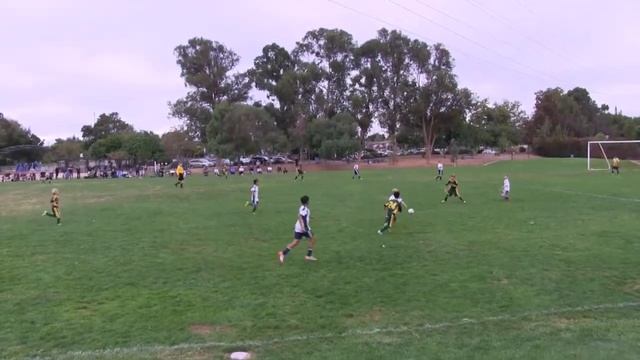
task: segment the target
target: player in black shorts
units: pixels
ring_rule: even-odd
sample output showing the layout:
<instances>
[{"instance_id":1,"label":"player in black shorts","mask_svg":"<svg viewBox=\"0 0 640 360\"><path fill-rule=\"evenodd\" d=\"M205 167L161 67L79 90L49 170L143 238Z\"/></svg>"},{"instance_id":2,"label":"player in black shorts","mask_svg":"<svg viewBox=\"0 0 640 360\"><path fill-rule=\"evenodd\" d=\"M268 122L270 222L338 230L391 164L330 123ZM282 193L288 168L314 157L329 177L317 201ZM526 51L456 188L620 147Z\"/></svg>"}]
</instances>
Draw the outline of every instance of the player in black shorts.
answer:
<instances>
[{"instance_id":1,"label":"player in black shorts","mask_svg":"<svg viewBox=\"0 0 640 360\"><path fill-rule=\"evenodd\" d=\"M455 174L450 176L448 181L446 184L446 188L445 192L446 192L445 198L441 201L441 203L445 203L448 199L451 195L452 196L459 198L463 203L467 203L466 202L462 197L460 194L460 186L458 182Z\"/></svg>"},{"instance_id":2,"label":"player in black shorts","mask_svg":"<svg viewBox=\"0 0 640 360\"><path fill-rule=\"evenodd\" d=\"M296 170L297 174L294 179L294 181L300 179L300 180L304 180L304 171L303 171L301 166L299 164L297 167L296 165Z\"/></svg>"}]
</instances>

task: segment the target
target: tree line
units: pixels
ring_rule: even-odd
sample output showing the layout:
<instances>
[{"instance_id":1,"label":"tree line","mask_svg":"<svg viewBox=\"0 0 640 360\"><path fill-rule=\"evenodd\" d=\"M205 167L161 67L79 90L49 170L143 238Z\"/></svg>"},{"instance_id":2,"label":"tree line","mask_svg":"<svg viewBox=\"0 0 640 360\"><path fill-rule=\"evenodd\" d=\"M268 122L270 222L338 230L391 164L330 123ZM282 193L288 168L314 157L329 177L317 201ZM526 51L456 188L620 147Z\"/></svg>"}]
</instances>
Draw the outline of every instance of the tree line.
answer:
<instances>
[{"instance_id":1,"label":"tree line","mask_svg":"<svg viewBox=\"0 0 640 360\"><path fill-rule=\"evenodd\" d=\"M375 37L359 44L345 30L320 28L306 33L291 50L274 43L265 45L253 60L253 66L245 72L236 70L241 59L232 49L216 41L196 36L173 50L187 90L185 97L168 103L170 115L182 121L179 128L161 136L145 131L137 131L116 113L101 114L93 124L82 127L82 138L57 139L47 152L24 150L12 153L13 159L48 156L54 161L84 153L94 159L162 160L200 155L207 152L223 157L260 153L290 153L309 158L338 159L364 149L368 136L388 140L392 147L424 147L429 158L434 148L445 148L452 145L474 151L482 147L490 147L503 151L519 144L528 144L544 156L564 155L556 145L588 138L639 138L639 119L612 112L606 104L598 105L586 89L578 87L565 92L562 88L551 88L537 92L534 112L530 117L518 102L505 100L498 104L479 98L472 90L459 86L453 56L442 43L430 44L410 37L397 30L380 29ZM40 139L14 121L0 117L0 149L17 145L41 145ZM251 94L262 93L267 100L251 101ZM370 134L375 123L385 134Z\"/></svg>"}]
</instances>

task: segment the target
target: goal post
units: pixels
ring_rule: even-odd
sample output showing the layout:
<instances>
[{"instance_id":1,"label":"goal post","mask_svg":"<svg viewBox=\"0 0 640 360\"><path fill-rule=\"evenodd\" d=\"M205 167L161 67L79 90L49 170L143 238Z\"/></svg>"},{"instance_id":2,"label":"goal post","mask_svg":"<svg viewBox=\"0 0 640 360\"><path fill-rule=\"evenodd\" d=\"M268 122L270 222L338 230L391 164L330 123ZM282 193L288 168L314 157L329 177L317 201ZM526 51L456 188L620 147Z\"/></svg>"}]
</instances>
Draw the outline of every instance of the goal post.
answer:
<instances>
[{"instance_id":1,"label":"goal post","mask_svg":"<svg viewBox=\"0 0 640 360\"><path fill-rule=\"evenodd\" d=\"M604 170L611 171L611 164L610 160L614 157L627 158L630 156L636 157L633 154L640 152L640 146L638 151L629 151L629 145L622 145L625 144L640 144L640 140L606 140L604 141L588 141L587 146L587 170L590 171ZM622 154L626 154L628 156L622 156Z\"/></svg>"}]
</instances>

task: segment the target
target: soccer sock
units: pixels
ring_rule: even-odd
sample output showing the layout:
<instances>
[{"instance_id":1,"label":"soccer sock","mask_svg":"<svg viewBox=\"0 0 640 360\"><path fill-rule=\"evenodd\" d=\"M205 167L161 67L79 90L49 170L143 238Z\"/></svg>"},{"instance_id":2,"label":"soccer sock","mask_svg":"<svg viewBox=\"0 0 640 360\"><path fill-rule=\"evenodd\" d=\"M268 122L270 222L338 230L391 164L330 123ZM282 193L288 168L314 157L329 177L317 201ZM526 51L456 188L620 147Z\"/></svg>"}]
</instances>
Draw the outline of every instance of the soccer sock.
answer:
<instances>
[{"instance_id":1,"label":"soccer sock","mask_svg":"<svg viewBox=\"0 0 640 360\"><path fill-rule=\"evenodd\" d=\"M283 255L285 255L285 256L289 253L290 249L288 247L284 247L286 248L282 251Z\"/></svg>"},{"instance_id":2,"label":"soccer sock","mask_svg":"<svg viewBox=\"0 0 640 360\"><path fill-rule=\"evenodd\" d=\"M59 218L57 218L57 224L60 224L61 223L61 219Z\"/></svg>"},{"instance_id":3,"label":"soccer sock","mask_svg":"<svg viewBox=\"0 0 640 360\"><path fill-rule=\"evenodd\" d=\"M446 195L444 199L445 203L448 199L448 195Z\"/></svg>"},{"instance_id":4,"label":"soccer sock","mask_svg":"<svg viewBox=\"0 0 640 360\"><path fill-rule=\"evenodd\" d=\"M313 252L313 249L312 248L308 248L307 251L307 256L311 257Z\"/></svg>"},{"instance_id":5,"label":"soccer sock","mask_svg":"<svg viewBox=\"0 0 640 360\"><path fill-rule=\"evenodd\" d=\"M253 211L251 212L256 212L257 208L257 206L255 203L253 206Z\"/></svg>"},{"instance_id":6,"label":"soccer sock","mask_svg":"<svg viewBox=\"0 0 640 360\"><path fill-rule=\"evenodd\" d=\"M390 228L389 223L385 223L383 227L380 230L380 232L384 232L388 230Z\"/></svg>"}]
</instances>

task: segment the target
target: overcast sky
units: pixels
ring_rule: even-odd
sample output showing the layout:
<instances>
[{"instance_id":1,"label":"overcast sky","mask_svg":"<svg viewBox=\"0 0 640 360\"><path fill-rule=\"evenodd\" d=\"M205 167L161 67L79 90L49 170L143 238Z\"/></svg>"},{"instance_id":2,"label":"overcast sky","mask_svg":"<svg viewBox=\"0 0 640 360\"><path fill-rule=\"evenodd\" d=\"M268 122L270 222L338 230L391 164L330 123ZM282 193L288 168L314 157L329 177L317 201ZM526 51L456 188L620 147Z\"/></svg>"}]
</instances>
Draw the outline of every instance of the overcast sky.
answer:
<instances>
[{"instance_id":1,"label":"overcast sky","mask_svg":"<svg viewBox=\"0 0 640 360\"><path fill-rule=\"evenodd\" d=\"M80 134L81 126L92 123L94 114L115 111L137 128L161 133L180 123L169 117L167 103L186 94L173 53L174 47L197 35L224 43L241 56L240 70L248 69L264 45L275 42L289 49L309 30L321 27L345 29L360 43L372 38L380 27L400 29L412 38L419 38L429 43L442 42L453 52L460 83L492 101L519 100L527 112L532 112L535 91L549 87L586 87L598 103L606 103L630 115L640 115L640 0L268 0L184 0L180 1L124 0L97 1L89 0L0 0L0 112L19 121L49 142L56 138Z\"/></svg>"}]
</instances>

